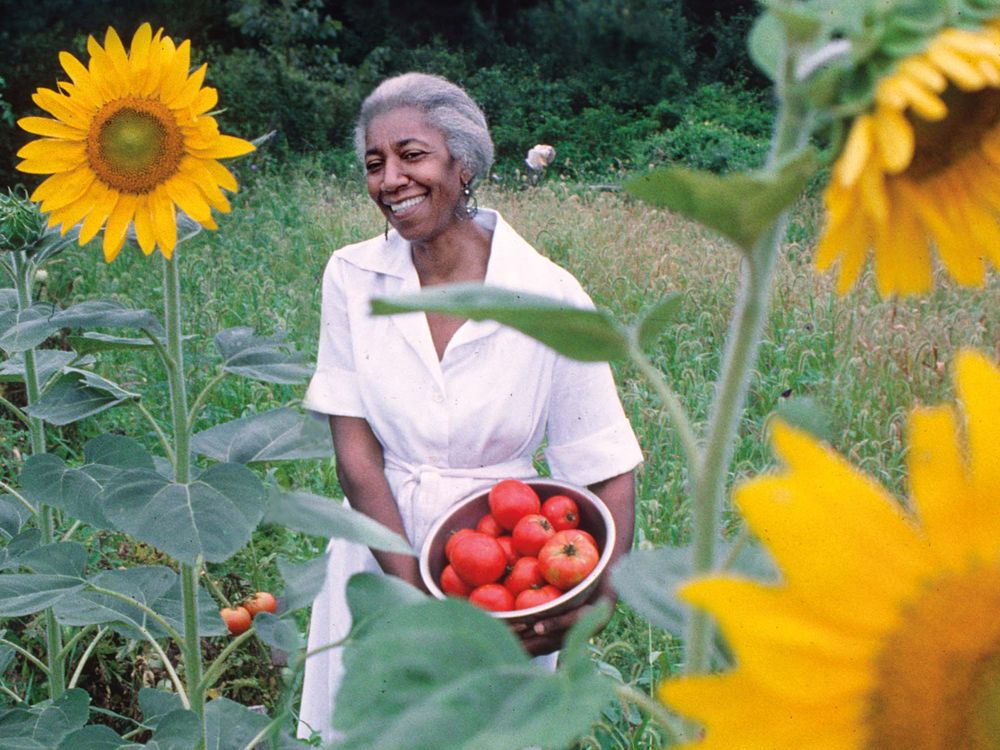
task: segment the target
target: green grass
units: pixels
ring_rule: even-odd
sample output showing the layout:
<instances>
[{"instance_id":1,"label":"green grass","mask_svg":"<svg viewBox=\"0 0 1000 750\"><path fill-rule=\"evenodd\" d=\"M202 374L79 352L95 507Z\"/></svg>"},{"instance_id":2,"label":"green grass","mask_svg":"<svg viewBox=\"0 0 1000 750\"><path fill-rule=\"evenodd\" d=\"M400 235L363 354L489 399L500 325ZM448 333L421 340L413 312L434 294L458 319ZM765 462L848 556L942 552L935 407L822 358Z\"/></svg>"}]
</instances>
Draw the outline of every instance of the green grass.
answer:
<instances>
[{"instance_id":1,"label":"green grass","mask_svg":"<svg viewBox=\"0 0 1000 750\"><path fill-rule=\"evenodd\" d=\"M804 198L797 207L776 282L771 315L729 476L734 483L772 465L765 438L768 417L792 398L805 398L809 420L822 426L834 446L902 499L905 495L905 422L912 406L952 399L951 363L958 348L973 345L1000 359L1000 279L995 273L984 290L958 289L940 274L935 291L924 299L880 301L869 277L843 299L833 295L831 278L817 275L809 264L819 218L818 200ZM616 193L597 192L555 181L535 190L483 192L479 204L496 207L531 244L576 274L598 303L626 321L665 292L682 291L685 303L678 321L662 333L651 356L677 392L700 429L706 420L740 271L740 254L717 236L666 211L654 209ZM335 179L314 165L276 173L244 173L232 214L220 218L220 232L204 234L180 247L186 330L197 334L186 354L193 394L212 376L217 362L210 337L221 328L246 324L265 334L283 329L300 349L313 354L319 325L320 279L326 259L335 248L379 233L384 225L358 184ZM621 395L646 455L638 477L637 538L640 546L684 544L688 534L685 473L678 441L649 388L630 364L615 364ZM40 296L64 304L106 295L159 312L161 305L159 261L129 249L112 265L104 265L97 248L73 249L58 259ZM680 663L679 641L651 627L623 605L608 628L594 642L595 655L604 669L646 692ZM270 527L258 531L249 547L227 563L212 567L230 596L279 585L275 560L280 556L303 559L321 552L324 541ZM200 427L300 400L303 390L231 378L218 387L198 423ZM152 355L103 356L99 368L124 385L144 392L150 410L165 420L167 403L164 379ZM135 410L126 408L50 433L58 451L78 457L86 439L114 430L141 437L153 449L156 441ZM581 746L591 748L650 748L663 740L634 710L612 707ZM272 703L280 679L250 647L219 686L222 693L248 703ZM332 496L340 496L331 460L275 466L280 481ZM110 559L139 559L154 552L130 546L124 538L101 534L92 539ZM0 414L4 438L0 474L10 476L19 462L12 450L26 442ZM734 533L740 520L727 513L727 530ZM122 678L133 685L146 678L141 672Z\"/></svg>"}]
</instances>

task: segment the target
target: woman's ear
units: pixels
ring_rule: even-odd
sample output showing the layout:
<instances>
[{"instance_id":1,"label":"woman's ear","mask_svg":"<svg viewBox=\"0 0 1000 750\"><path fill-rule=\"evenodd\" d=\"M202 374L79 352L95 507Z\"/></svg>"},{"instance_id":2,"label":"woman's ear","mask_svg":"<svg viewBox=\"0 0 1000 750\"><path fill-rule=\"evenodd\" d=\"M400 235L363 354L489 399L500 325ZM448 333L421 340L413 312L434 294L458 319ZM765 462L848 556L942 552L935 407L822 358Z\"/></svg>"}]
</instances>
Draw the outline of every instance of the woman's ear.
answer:
<instances>
[{"instance_id":1,"label":"woman's ear","mask_svg":"<svg viewBox=\"0 0 1000 750\"><path fill-rule=\"evenodd\" d=\"M464 186L468 185L471 181L473 176L470 170L463 168L460 173L460 177L461 183Z\"/></svg>"}]
</instances>

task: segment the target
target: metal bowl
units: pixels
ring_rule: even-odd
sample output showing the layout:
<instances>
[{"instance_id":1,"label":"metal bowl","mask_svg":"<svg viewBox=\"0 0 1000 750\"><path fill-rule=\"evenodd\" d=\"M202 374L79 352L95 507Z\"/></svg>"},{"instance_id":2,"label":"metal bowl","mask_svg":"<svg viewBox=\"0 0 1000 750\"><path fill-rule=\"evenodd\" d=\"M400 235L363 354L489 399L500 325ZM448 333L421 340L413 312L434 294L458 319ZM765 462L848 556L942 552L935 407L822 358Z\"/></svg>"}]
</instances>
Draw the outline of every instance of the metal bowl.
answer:
<instances>
[{"instance_id":1,"label":"metal bowl","mask_svg":"<svg viewBox=\"0 0 1000 750\"><path fill-rule=\"evenodd\" d=\"M580 514L580 528L593 535L601 552L598 563L588 576L576 586L550 602L533 608L503 612L489 612L492 616L510 623L532 623L571 609L585 602L591 595L604 574L610 561L615 533L614 519L604 502L588 489L549 478L523 480L534 489L542 502L553 495L565 495L576 501ZM453 505L434 524L429 531L420 553L420 571L424 585L431 594L440 599L447 598L438 585L441 573L447 563L444 553L445 543L455 531L464 528L473 528L482 516L489 512L488 498L490 487L485 487Z\"/></svg>"}]
</instances>

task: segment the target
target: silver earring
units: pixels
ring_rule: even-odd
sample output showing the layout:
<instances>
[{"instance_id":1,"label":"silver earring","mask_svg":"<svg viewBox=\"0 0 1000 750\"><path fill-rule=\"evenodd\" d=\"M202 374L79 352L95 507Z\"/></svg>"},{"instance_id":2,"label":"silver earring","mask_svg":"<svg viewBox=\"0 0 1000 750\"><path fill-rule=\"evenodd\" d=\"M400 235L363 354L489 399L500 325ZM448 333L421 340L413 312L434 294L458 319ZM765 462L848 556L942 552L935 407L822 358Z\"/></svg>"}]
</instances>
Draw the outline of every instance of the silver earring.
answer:
<instances>
[{"instance_id":1,"label":"silver earring","mask_svg":"<svg viewBox=\"0 0 1000 750\"><path fill-rule=\"evenodd\" d=\"M468 218L472 218L478 213L478 204L476 196L473 191L470 183L462 183L462 194L465 200L465 211Z\"/></svg>"}]
</instances>

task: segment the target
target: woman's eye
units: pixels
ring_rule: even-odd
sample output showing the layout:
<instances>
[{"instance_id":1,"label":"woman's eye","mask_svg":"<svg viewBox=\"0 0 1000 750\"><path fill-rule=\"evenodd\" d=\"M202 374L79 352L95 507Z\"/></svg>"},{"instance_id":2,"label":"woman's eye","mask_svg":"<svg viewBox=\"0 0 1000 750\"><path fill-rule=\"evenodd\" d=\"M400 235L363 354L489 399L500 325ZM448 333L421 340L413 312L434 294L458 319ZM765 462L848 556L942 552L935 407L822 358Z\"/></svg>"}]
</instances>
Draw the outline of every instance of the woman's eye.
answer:
<instances>
[{"instance_id":1,"label":"woman's eye","mask_svg":"<svg viewBox=\"0 0 1000 750\"><path fill-rule=\"evenodd\" d=\"M370 161L365 164L365 168L368 173L376 172L381 166L381 162L377 161Z\"/></svg>"},{"instance_id":2,"label":"woman's eye","mask_svg":"<svg viewBox=\"0 0 1000 750\"><path fill-rule=\"evenodd\" d=\"M409 151L402 154L402 157L404 160L411 161L416 159L423 155L424 152L418 151Z\"/></svg>"}]
</instances>

